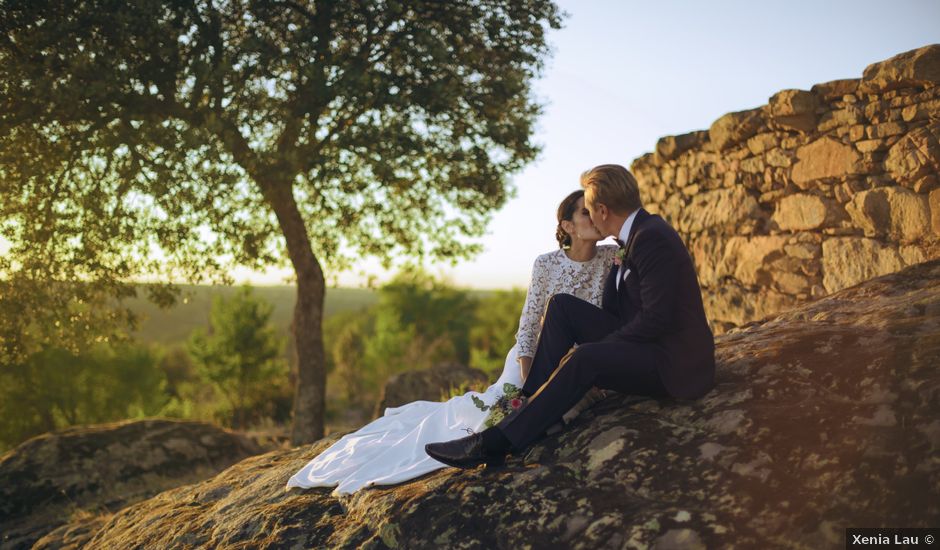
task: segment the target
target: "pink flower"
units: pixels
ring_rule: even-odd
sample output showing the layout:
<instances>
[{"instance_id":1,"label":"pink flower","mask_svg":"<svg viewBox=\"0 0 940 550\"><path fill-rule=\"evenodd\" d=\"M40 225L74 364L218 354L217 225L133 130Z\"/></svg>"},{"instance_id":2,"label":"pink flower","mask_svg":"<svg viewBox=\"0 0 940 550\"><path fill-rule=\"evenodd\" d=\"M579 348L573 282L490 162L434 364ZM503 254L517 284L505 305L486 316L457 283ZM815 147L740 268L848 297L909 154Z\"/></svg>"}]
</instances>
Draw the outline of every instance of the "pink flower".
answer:
<instances>
[{"instance_id":1,"label":"pink flower","mask_svg":"<svg viewBox=\"0 0 940 550\"><path fill-rule=\"evenodd\" d=\"M622 264L622 259L618 257L614 257L613 261L614 265L619 266Z\"/></svg>"},{"instance_id":2,"label":"pink flower","mask_svg":"<svg viewBox=\"0 0 940 550\"><path fill-rule=\"evenodd\" d=\"M512 409L517 409L521 407L523 403L523 400L519 398L514 398L510 401L510 405Z\"/></svg>"}]
</instances>

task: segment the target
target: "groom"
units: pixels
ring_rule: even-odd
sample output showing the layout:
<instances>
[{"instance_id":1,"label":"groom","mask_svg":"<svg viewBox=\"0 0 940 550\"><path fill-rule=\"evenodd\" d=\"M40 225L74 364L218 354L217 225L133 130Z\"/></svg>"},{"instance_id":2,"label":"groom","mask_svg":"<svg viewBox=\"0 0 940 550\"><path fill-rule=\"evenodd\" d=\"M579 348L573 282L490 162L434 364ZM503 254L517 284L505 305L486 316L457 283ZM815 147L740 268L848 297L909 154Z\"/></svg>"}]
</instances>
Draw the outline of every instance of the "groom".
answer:
<instances>
[{"instance_id":1,"label":"groom","mask_svg":"<svg viewBox=\"0 0 940 550\"><path fill-rule=\"evenodd\" d=\"M522 451L555 423L594 386L630 394L690 399L705 395L714 385L714 339L705 317L702 299L692 261L679 235L661 217L647 213L642 207L637 182L627 169L618 165L600 165L581 175L581 184L585 191L585 205L593 222L603 235L615 236L622 247L607 279L601 308L568 294L556 295L549 300L532 367L521 392L529 397L527 404L494 427L458 440L425 445L426 453L440 462L462 468L501 464L509 451Z\"/></svg>"}]
</instances>

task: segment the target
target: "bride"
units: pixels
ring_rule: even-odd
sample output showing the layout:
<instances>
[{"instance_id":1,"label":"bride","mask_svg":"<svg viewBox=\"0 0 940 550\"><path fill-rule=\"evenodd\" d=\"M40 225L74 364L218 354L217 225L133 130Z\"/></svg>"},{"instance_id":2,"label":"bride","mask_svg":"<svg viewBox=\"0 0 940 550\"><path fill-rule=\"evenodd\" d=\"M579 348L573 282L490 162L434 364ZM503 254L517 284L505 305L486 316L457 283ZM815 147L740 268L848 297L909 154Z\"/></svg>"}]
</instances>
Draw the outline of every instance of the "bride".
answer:
<instances>
[{"instance_id":1,"label":"bride","mask_svg":"<svg viewBox=\"0 0 940 550\"><path fill-rule=\"evenodd\" d=\"M427 456L424 449L426 443L455 439L479 430L488 419L487 410L509 391L520 388L531 366L541 325L541 316L550 297L559 293L568 293L600 306L605 278L612 264L617 247L612 245L596 246L602 237L591 221L584 205L584 190L577 190L561 201L557 212L558 224L556 235L560 249L536 257L514 347L509 350L501 377L484 392L469 392L444 402L417 401L398 407L386 409L384 415L356 431L345 435L290 478L286 487L335 487L334 495L349 494L369 485L393 485L447 466ZM571 411L576 415L579 404Z\"/></svg>"}]
</instances>

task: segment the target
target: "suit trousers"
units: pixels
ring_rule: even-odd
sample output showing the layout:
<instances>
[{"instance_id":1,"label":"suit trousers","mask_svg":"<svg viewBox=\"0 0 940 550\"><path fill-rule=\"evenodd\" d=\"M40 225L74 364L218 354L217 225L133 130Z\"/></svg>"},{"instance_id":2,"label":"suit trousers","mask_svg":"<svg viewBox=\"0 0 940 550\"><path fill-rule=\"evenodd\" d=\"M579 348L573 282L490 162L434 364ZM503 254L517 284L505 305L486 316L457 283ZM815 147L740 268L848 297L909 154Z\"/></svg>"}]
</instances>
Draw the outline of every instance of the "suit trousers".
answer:
<instances>
[{"instance_id":1,"label":"suit trousers","mask_svg":"<svg viewBox=\"0 0 940 550\"><path fill-rule=\"evenodd\" d=\"M497 427L509 441L515 450L521 450L537 439L583 397L594 386L627 394L661 397L668 394L661 381L656 366L657 357L662 360L663 356L653 343L602 340L623 324L619 318L583 300L569 294L560 294L552 297L549 301L530 372L523 386L523 393L531 397L523 408L499 423Z\"/></svg>"}]
</instances>

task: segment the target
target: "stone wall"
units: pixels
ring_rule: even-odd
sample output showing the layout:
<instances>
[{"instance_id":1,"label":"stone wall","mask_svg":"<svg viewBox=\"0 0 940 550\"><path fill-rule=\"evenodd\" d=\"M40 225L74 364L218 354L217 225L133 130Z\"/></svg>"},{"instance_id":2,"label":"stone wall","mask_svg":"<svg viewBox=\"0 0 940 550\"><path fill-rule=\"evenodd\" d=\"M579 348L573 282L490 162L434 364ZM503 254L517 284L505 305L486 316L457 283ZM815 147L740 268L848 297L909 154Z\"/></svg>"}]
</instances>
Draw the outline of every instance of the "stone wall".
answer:
<instances>
[{"instance_id":1,"label":"stone wall","mask_svg":"<svg viewBox=\"0 0 940 550\"><path fill-rule=\"evenodd\" d=\"M661 138L654 151L635 160L631 167L639 182L647 209L666 218L682 235L695 261L709 317L717 333L913 264L940 256L940 45L930 45L869 66L861 79L838 80L813 86L812 90L784 90L771 97L767 105L722 116L708 130Z\"/></svg>"}]
</instances>

